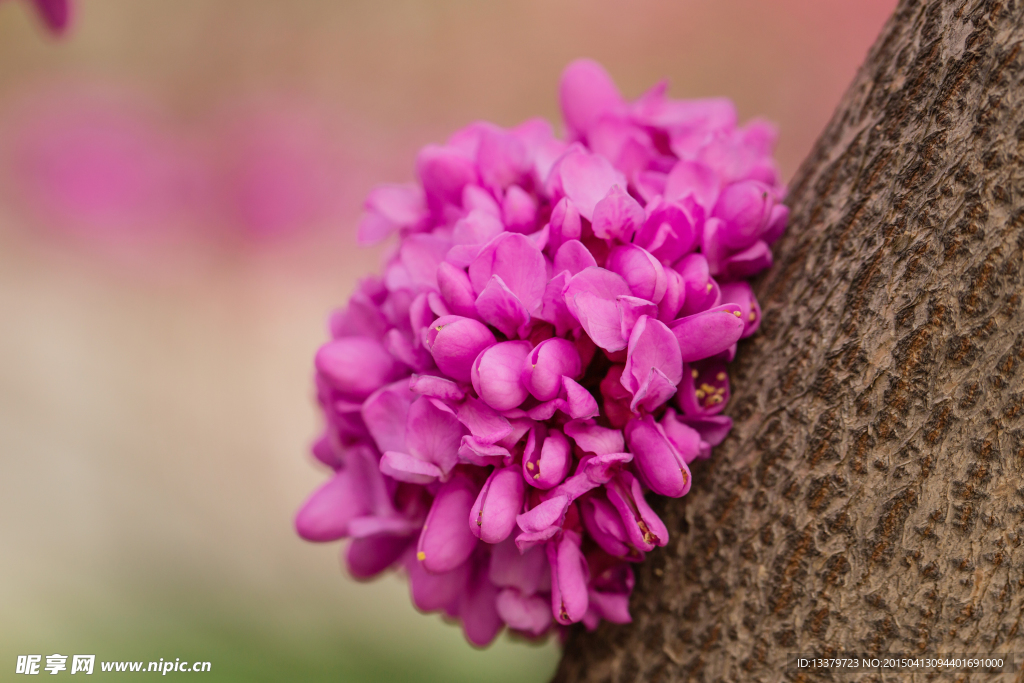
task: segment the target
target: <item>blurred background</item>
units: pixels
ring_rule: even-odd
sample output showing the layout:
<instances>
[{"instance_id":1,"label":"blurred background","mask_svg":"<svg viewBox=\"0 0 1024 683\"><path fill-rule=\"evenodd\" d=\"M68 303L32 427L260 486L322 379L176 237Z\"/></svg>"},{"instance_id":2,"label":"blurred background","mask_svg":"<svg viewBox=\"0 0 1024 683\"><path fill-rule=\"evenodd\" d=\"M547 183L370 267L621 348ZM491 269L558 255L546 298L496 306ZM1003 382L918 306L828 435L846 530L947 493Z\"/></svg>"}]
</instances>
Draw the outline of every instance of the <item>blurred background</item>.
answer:
<instances>
[{"instance_id":1,"label":"blurred background","mask_svg":"<svg viewBox=\"0 0 1024 683\"><path fill-rule=\"evenodd\" d=\"M566 62L584 55L600 60L631 99L665 76L675 97L729 96L744 117L766 116L782 130L777 155L786 179L796 171L893 7L895 0L520 0L515 2L322 0L78 1L68 33L58 40L47 33L27 0L1 0L0 19L0 615L0 679L6 680L18 654L96 654L98 660L198 659L212 662L211 681L544 681L557 666L558 644L534 645L503 639L486 651L469 648L458 629L414 610L399 576L358 585L339 568L338 546L302 543L292 532L293 512L326 475L307 453L320 424L311 385L311 361L331 308L344 304L357 278L378 269L382 252L355 247L354 228L363 197L376 182L410 180L415 150L478 118L510 126L537 114L558 122L557 79Z\"/></svg>"}]
</instances>

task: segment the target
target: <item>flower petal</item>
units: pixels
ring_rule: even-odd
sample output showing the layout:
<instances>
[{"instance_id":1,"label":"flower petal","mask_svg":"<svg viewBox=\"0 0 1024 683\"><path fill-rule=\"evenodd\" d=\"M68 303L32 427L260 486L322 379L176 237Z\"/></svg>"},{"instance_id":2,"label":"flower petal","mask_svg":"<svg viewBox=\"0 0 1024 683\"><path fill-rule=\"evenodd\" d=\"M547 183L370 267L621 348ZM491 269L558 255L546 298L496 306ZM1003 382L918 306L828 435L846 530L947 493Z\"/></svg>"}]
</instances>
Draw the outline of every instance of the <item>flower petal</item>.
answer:
<instances>
[{"instance_id":1,"label":"flower petal","mask_svg":"<svg viewBox=\"0 0 1024 683\"><path fill-rule=\"evenodd\" d=\"M554 539L547 544L546 548L552 576L552 611L557 622L566 625L580 621L586 612L588 604L587 584L590 578L588 566L580 548L580 540L578 535L572 532L565 532L561 537Z\"/></svg>"},{"instance_id":2,"label":"flower petal","mask_svg":"<svg viewBox=\"0 0 1024 683\"><path fill-rule=\"evenodd\" d=\"M460 422L455 415L448 411L440 409L434 399L420 397L410 405L406 426L406 442L410 454L423 461L435 464L446 474L458 463L458 452L464 430Z\"/></svg>"},{"instance_id":3,"label":"flower petal","mask_svg":"<svg viewBox=\"0 0 1024 683\"><path fill-rule=\"evenodd\" d=\"M623 190L621 185L613 185L606 195L598 201L593 210L592 229L595 236L601 239L611 240L613 239L629 243L636 232L645 222L644 210L636 200Z\"/></svg>"},{"instance_id":4,"label":"flower petal","mask_svg":"<svg viewBox=\"0 0 1024 683\"><path fill-rule=\"evenodd\" d=\"M673 322L671 328L678 342L682 360L688 363L718 354L732 346L742 335L744 328L740 307L735 304L725 304L706 311L685 317Z\"/></svg>"},{"instance_id":5,"label":"flower petal","mask_svg":"<svg viewBox=\"0 0 1024 683\"><path fill-rule=\"evenodd\" d=\"M328 342L319 348L315 358L316 369L340 392L363 400L380 387L396 378L398 367L392 357L378 341L364 337L345 337Z\"/></svg>"},{"instance_id":6,"label":"flower petal","mask_svg":"<svg viewBox=\"0 0 1024 683\"><path fill-rule=\"evenodd\" d=\"M459 316L445 316L434 321L431 326L424 331L424 344L432 356L437 366L442 372L458 382L470 383L472 364L481 351L497 342L495 337L484 324L476 320Z\"/></svg>"},{"instance_id":7,"label":"flower petal","mask_svg":"<svg viewBox=\"0 0 1024 683\"><path fill-rule=\"evenodd\" d=\"M521 301L506 285L499 275L492 275L491 279L475 301L475 307L482 319L495 327L508 337L515 338L530 320L530 313Z\"/></svg>"},{"instance_id":8,"label":"flower petal","mask_svg":"<svg viewBox=\"0 0 1024 683\"><path fill-rule=\"evenodd\" d=\"M563 71L559 87L559 99L564 120L571 134L578 139L585 138L590 127L600 119L603 114L613 111L624 103L617 88L605 70L597 63L592 60L580 59L569 64Z\"/></svg>"},{"instance_id":9,"label":"flower petal","mask_svg":"<svg viewBox=\"0 0 1024 683\"><path fill-rule=\"evenodd\" d=\"M478 493L478 487L468 475L457 471L438 491L426 520L417 545L417 559L428 572L441 573L453 570L469 558L479 541L470 530L467 520Z\"/></svg>"},{"instance_id":10,"label":"flower petal","mask_svg":"<svg viewBox=\"0 0 1024 683\"><path fill-rule=\"evenodd\" d=\"M425 485L437 480L442 476L442 471L438 466L408 454L392 451L387 451L382 456L380 462L380 469L382 473L397 481Z\"/></svg>"},{"instance_id":11,"label":"flower petal","mask_svg":"<svg viewBox=\"0 0 1024 683\"><path fill-rule=\"evenodd\" d=\"M507 538L516 526L516 518L522 508L525 492L525 484L518 467L513 465L502 469L495 469L488 478L476 499L470 514L469 523L472 533L483 541L493 544L499 543Z\"/></svg>"}]
</instances>

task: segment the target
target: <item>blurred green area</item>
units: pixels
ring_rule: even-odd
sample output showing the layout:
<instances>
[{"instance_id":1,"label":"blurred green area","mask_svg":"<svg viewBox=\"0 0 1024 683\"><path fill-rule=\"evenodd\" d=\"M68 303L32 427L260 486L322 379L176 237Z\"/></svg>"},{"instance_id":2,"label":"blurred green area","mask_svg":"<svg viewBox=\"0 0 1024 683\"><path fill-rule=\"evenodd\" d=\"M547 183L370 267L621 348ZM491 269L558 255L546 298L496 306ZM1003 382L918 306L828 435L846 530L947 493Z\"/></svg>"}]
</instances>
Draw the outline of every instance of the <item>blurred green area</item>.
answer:
<instances>
[{"instance_id":1,"label":"blurred green area","mask_svg":"<svg viewBox=\"0 0 1024 683\"><path fill-rule=\"evenodd\" d=\"M72 654L96 654L94 676L115 678L144 675L126 672L101 672L100 661L141 661L174 660L211 662L211 672L201 674L204 681L323 681L365 683L381 681L446 682L494 681L500 683L539 682L549 680L558 661L558 648L552 641L537 646L503 636L486 651L467 646L457 625L441 625L438 615L402 614L402 608L393 611L393 629L381 623L362 623L360 610L348 610L331 596L322 596L318 605L279 605L255 593L242 602L224 599L214 586L161 583L159 593L152 593L153 584L120 591L116 599L87 600L80 597L49 607L61 615L55 630L34 631L7 620L0 632L0 680L19 680L12 675L17 655L41 654L44 667L47 655L57 653L68 656L68 676ZM388 593L405 598L405 587L392 577L363 588L373 593ZM192 675L184 672L169 672L169 677Z\"/></svg>"}]
</instances>

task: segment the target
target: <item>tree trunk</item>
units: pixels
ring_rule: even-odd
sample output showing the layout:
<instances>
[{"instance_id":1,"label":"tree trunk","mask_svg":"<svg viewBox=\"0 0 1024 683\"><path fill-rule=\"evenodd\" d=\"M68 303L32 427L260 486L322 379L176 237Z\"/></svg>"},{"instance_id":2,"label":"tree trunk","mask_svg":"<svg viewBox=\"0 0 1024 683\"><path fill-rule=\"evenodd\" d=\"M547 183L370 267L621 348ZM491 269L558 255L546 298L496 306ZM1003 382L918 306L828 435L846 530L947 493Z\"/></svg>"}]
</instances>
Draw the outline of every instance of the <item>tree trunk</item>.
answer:
<instances>
[{"instance_id":1,"label":"tree trunk","mask_svg":"<svg viewBox=\"0 0 1024 683\"><path fill-rule=\"evenodd\" d=\"M742 344L732 371L734 432L705 465L694 467L694 488L684 499L657 501L673 538L638 568L631 625L572 631L556 681L740 681L833 680L831 675L807 677L787 667L793 653L1010 653L1024 654L1024 191L1024 8L1020 0L903 0L790 188L791 227L776 247L776 265L755 287L764 312L761 332ZM874 673L856 680L934 680L921 673ZM1024 674L960 674L959 680L1024 681Z\"/></svg>"}]
</instances>

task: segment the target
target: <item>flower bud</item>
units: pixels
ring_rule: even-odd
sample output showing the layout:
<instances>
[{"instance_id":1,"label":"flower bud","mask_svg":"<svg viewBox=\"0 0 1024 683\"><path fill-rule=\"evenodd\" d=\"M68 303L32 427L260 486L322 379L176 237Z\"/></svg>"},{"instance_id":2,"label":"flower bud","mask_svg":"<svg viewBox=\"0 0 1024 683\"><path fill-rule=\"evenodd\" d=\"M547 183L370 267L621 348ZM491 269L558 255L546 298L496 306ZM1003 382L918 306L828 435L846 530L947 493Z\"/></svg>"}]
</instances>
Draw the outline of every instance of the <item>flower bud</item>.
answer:
<instances>
[{"instance_id":1,"label":"flower bud","mask_svg":"<svg viewBox=\"0 0 1024 683\"><path fill-rule=\"evenodd\" d=\"M521 375L522 383L531 394L540 401L548 401L558 397L562 387L562 377L566 376L576 380L582 372L581 360L575 344L565 339L556 337L541 342L527 356L523 364Z\"/></svg>"},{"instance_id":2,"label":"flower bud","mask_svg":"<svg viewBox=\"0 0 1024 683\"><path fill-rule=\"evenodd\" d=\"M438 368L444 373L457 381L466 383L470 381L473 362L480 353L497 342L492 332L483 324L473 319L457 316L444 316L434 321L431 326L424 331L424 344L433 358Z\"/></svg>"},{"instance_id":3,"label":"flower bud","mask_svg":"<svg viewBox=\"0 0 1024 683\"><path fill-rule=\"evenodd\" d=\"M522 509L525 491L525 483L518 467L514 465L503 469L495 469L488 478L476 499L470 514L469 521L470 529L476 537L488 543L495 544L505 540L516 526L516 518Z\"/></svg>"},{"instance_id":4,"label":"flower bud","mask_svg":"<svg viewBox=\"0 0 1024 683\"><path fill-rule=\"evenodd\" d=\"M498 343L482 351L473 364L471 374L472 384L480 398L491 407L499 411L509 410L518 406L526 399L528 393L520 378L523 364L531 350L530 342L523 341L509 341Z\"/></svg>"}]
</instances>

